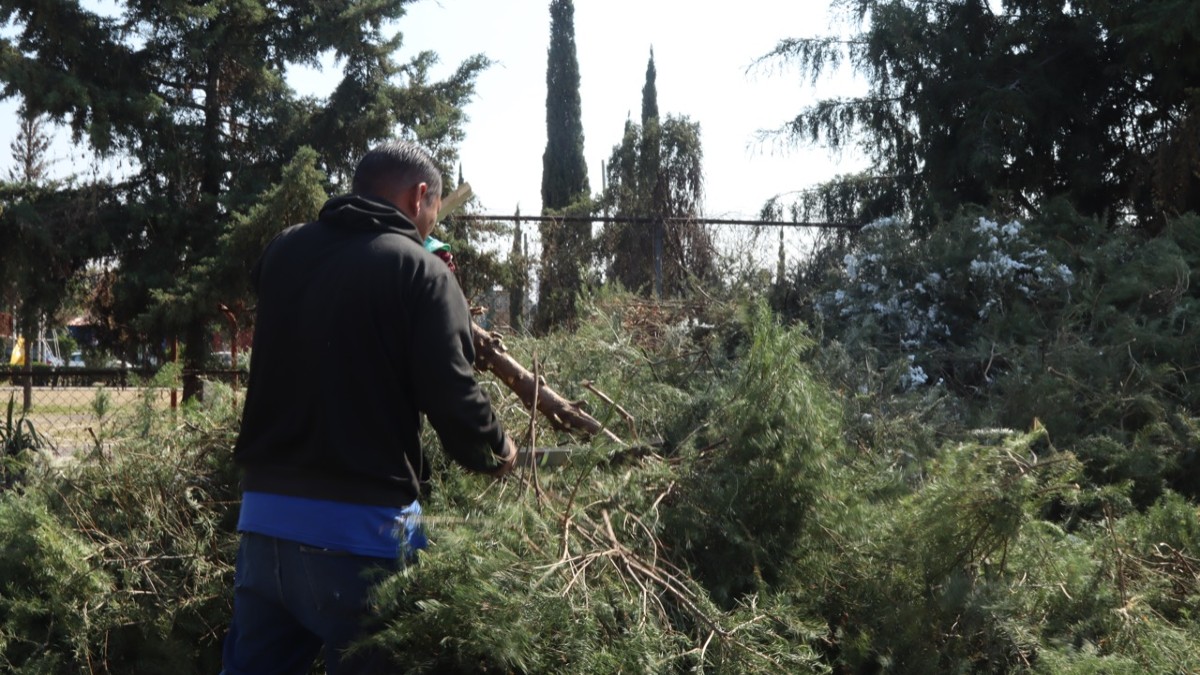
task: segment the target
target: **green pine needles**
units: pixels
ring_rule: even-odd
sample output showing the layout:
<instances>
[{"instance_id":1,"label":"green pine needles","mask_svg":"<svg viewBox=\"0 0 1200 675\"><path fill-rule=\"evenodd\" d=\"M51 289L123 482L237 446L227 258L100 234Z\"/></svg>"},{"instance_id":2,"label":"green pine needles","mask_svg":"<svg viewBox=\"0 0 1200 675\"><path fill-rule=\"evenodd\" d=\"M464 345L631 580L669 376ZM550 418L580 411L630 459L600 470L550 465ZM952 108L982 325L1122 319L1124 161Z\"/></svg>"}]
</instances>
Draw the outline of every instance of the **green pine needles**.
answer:
<instances>
[{"instance_id":1,"label":"green pine needles","mask_svg":"<svg viewBox=\"0 0 1200 675\"><path fill-rule=\"evenodd\" d=\"M510 339L510 352L627 440L580 444L531 419L503 387L485 378L501 417L520 443L573 447L571 462L557 468L523 469L500 484L466 473L435 452L435 479L423 501L431 544L416 565L380 581L374 598L386 628L371 639L393 654L397 673L826 673L841 672L1102 673L1187 672L1200 668L1194 605L1200 596L1200 514L1191 498L1164 485L1119 478L1105 482L1074 449L1130 453L1118 439L1063 447L1049 426L974 428L944 394L900 386L899 375L824 347L803 327L784 325L763 306L710 303L651 303L630 295L609 293L583 298L576 332ZM15 673L215 672L229 616L238 480L229 459L238 422L227 397L215 394L209 407L190 406L173 414L144 409L141 422L113 432L102 450L29 473L20 487L0 493L0 668ZM1138 440L1148 452L1172 437L1164 428ZM1195 439L1194 423L1173 431Z\"/></svg>"}]
</instances>

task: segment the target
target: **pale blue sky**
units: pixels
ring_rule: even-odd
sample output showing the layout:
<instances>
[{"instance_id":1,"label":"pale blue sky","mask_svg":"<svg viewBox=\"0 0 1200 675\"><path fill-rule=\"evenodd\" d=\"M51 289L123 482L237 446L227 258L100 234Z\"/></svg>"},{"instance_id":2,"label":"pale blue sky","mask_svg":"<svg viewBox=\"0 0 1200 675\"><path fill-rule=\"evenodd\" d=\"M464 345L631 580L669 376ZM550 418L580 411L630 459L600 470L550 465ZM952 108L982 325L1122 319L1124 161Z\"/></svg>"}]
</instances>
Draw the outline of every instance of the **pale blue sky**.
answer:
<instances>
[{"instance_id":1,"label":"pale blue sky","mask_svg":"<svg viewBox=\"0 0 1200 675\"><path fill-rule=\"evenodd\" d=\"M853 94L864 88L847 75L809 88L794 69L746 69L783 38L827 34L832 28L826 1L740 0L729 4L682 0L575 0L575 20L587 162L593 192L601 188L601 163L620 139L627 115L639 116L641 91L650 47L655 51L660 113L686 115L701 124L706 180L706 216L752 219L769 196L805 188L861 166L861 159L831 157L824 149L756 144L756 131L778 127L817 98ZM524 214L540 211L541 156L545 145L545 76L549 30L548 0L423 0L411 6L398 28L405 34L401 59L427 49L439 53L443 75L471 54L483 53L497 62L479 76L461 154L465 176L488 213L511 213L518 204ZM15 101L0 103L0 171L10 165L8 146L16 132ZM332 66L323 72L299 72L291 79L298 90L321 94L331 88L339 75ZM61 142L53 150L58 173L90 173L85 155Z\"/></svg>"}]
</instances>

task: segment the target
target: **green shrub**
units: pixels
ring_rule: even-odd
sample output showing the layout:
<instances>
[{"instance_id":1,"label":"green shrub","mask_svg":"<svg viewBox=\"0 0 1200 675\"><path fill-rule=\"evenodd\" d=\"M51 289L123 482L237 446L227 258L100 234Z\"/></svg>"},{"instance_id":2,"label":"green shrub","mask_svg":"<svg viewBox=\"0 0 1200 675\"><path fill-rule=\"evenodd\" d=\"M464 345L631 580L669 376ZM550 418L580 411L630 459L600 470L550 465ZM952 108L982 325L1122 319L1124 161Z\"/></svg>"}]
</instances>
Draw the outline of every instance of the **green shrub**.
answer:
<instances>
[{"instance_id":1,"label":"green shrub","mask_svg":"<svg viewBox=\"0 0 1200 675\"><path fill-rule=\"evenodd\" d=\"M749 347L724 379L696 404L705 420L688 445L680 449L683 459L679 496L668 504L669 544L685 559L719 604L728 607L747 594L777 586L792 570L815 504L827 498L826 488L844 455L840 425L840 413L827 387L814 378L804 360L813 343L800 329L784 329L760 306L747 321Z\"/></svg>"},{"instance_id":2,"label":"green shrub","mask_svg":"<svg viewBox=\"0 0 1200 675\"><path fill-rule=\"evenodd\" d=\"M47 504L45 496L37 492L0 492L0 662L5 672L47 675L81 670L92 652L95 629L110 622L113 608L105 602L115 589L116 581L101 565L103 548L56 515Z\"/></svg>"},{"instance_id":3,"label":"green shrub","mask_svg":"<svg viewBox=\"0 0 1200 675\"><path fill-rule=\"evenodd\" d=\"M12 487L23 479L34 460L34 454L49 445L48 440L38 432L31 421L22 414L19 418L15 416L15 395L10 395L5 414L4 422L0 429L0 492Z\"/></svg>"},{"instance_id":4,"label":"green shrub","mask_svg":"<svg viewBox=\"0 0 1200 675\"><path fill-rule=\"evenodd\" d=\"M0 613L5 631L0 656L7 673L115 673L148 672L210 673L219 671L220 643L230 616L230 599L236 536L232 530L237 485L231 462L233 420L229 413L214 417L200 410L189 410L173 425L168 414L145 412L166 418L150 435L111 439L111 447L64 463L58 471L40 473L20 490L0 495Z\"/></svg>"},{"instance_id":5,"label":"green shrub","mask_svg":"<svg viewBox=\"0 0 1200 675\"><path fill-rule=\"evenodd\" d=\"M630 444L572 439L536 422L537 445L564 444L576 453L564 468L521 470L502 483L466 473L441 457L424 502L431 543L418 565L382 580L375 597L386 623L374 641L396 655L396 672L647 673L1147 673L1200 671L1195 605L1200 598L1200 514L1184 479L1199 436L1182 375L1169 369L1125 370L1127 399L1108 400L1129 353L1087 370L1088 345L1078 334L1044 353L1061 375L1040 370L1024 357L994 362L994 382L966 396L947 383L911 386L914 363L898 352L846 342L817 344L802 327L785 327L761 307L659 305L611 293L582 303L576 333L510 339L510 351L570 398L577 398ZM111 444L47 470L29 471L23 484L0 494L0 669L16 673L216 672L230 605L237 493L230 453L238 423L231 390L216 387L206 404L167 414L145 406L135 424L112 432ZM484 377L506 427L528 443L530 419L514 396ZM1137 424L1092 425L1070 416L1138 409L1145 415ZM1021 432L979 423L1026 419ZM1036 417L1066 425L1065 441Z\"/></svg>"}]
</instances>

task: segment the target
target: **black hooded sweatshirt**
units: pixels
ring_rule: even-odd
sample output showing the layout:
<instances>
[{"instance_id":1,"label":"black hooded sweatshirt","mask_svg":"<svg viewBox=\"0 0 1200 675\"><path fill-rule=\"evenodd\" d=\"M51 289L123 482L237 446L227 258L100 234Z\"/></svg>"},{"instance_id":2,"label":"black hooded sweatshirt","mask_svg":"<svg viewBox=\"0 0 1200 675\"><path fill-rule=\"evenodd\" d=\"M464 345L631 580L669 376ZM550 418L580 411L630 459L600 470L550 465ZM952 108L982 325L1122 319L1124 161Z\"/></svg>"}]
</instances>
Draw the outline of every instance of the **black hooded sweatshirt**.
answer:
<instances>
[{"instance_id":1,"label":"black hooded sweatshirt","mask_svg":"<svg viewBox=\"0 0 1200 675\"><path fill-rule=\"evenodd\" d=\"M317 221L287 228L269 244L251 274L258 299L248 390L234 458L244 470L244 490L382 506L404 506L415 500L430 471L418 440L423 411L450 456L469 470L488 471L499 467L505 437L488 399L474 379L469 313L462 291L445 263L424 249L415 225L386 201L352 195L327 201Z\"/></svg>"}]
</instances>

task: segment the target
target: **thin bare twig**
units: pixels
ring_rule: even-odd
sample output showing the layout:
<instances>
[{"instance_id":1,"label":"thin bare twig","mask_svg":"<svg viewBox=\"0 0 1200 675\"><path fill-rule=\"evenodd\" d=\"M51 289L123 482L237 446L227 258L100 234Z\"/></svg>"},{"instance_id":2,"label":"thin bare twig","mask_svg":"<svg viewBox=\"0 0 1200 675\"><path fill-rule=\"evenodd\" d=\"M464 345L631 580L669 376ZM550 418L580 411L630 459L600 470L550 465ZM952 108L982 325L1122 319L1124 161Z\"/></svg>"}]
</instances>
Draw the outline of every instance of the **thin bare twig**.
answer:
<instances>
[{"instance_id":1,"label":"thin bare twig","mask_svg":"<svg viewBox=\"0 0 1200 675\"><path fill-rule=\"evenodd\" d=\"M631 414L606 394L595 387L594 382L590 380L586 380L581 383L583 387L598 397L607 404L613 407L622 417L627 423L631 437L635 442L639 440L636 428L635 419Z\"/></svg>"}]
</instances>

